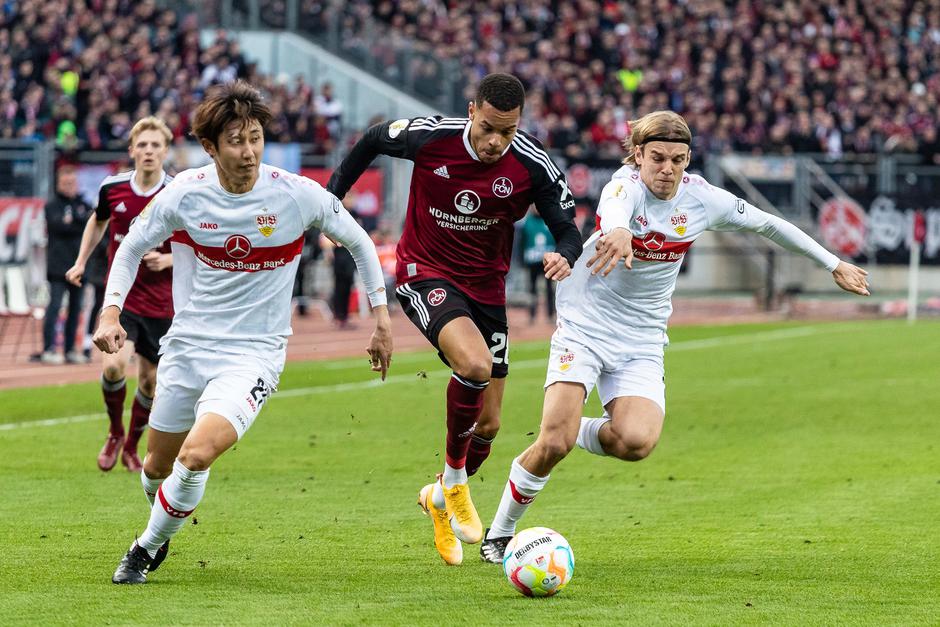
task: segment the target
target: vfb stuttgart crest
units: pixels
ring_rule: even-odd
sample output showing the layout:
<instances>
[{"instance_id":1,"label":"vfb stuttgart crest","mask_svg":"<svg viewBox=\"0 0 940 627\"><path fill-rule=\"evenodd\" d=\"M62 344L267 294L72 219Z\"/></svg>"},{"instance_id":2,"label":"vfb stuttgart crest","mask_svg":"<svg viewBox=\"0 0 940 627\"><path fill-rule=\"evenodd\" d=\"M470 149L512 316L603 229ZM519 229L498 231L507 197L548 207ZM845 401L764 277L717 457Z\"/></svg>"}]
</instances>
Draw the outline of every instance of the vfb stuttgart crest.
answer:
<instances>
[{"instance_id":1,"label":"vfb stuttgart crest","mask_svg":"<svg viewBox=\"0 0 940 627\"><path fill-rule=\"evenodd\" d=\"M270 237L276 228L277 222L277 216L274 214L263 214L256 217L258 229L264 237Z\"/></svg>"},{"instance_id":2,"label":"vfb stuttgart crest","mask_svg":"<svg viewBox=\"0 0 940 627\"><path fill-rule=\"evenodd\" d=\"M437 306L443 303L446 297L446 291L441 288L435 288L429 292L427 297L428 303L432 306Z\"/></svg>"}]
</instances>

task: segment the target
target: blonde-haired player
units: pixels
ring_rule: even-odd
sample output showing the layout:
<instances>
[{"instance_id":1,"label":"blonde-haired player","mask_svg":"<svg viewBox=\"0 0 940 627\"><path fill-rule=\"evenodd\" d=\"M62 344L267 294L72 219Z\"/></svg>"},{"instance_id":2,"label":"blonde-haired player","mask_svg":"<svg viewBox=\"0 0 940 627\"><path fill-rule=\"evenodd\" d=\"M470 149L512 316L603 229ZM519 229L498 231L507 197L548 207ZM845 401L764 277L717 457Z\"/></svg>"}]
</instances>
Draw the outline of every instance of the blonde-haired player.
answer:
<instances>
[{"instance_id":1,"label":"blonde-haired player","mask_svg":"<svg viewBox=\"0 0 940 627\"><path fill-rule=\"evenodd\" d=\"M155 389L159 342L168 329L173 315L172 292L172 256L168 241L145 255L121 315L122 324L128 332L128 341L118 353L103 355L102 391L109 419L109 432L97 459L98 467L106 472L114 468L119 454L122 463L129 471L139 473L142 467L137 451L139 439L147 426ZM110 225L110 239L108 247L109 268L117 249L135 219L150 202L172 179L163 168L173 136L167 125L160 119L150 116L138 121L130 131L128 152L135 169L105 178L100 187L96 211L89 219L83 234L80 250L74 265L66 274L67 281L80 286L88 259ZM124 429L123 416L126 393L125 376L131 357L137 352L138 380L128 430Z\"/></svg>"},{"instance_id":2,"label":"blonde-haired player","mask_svg":"<svg viewBox=\"0 0 940 627\"><path fill-rule=\"evenodd\" d=\"M551 471L576 445L592 453L635 462L648 456L659 441L665 414L663 350L668 343L666 329L681 261L694 240L706 230L753 231L824 266L842 290L868 296L866 271L838 259L796 227L685 171L690 159L691 131L683 118L672 111L656 111L630 123L632 132L623 143L629 154L603 190L597 212L599 229L584 245L586 263L576 263L570 278L559 284L557 294L558 327L552 339L540 432L536 441L514 460L498 510L481 548L482 560L499 563L524 511L547 482ZM606 413L600 418L581 418L583 403L596 384Z\"/></svg>"}]
</instances>

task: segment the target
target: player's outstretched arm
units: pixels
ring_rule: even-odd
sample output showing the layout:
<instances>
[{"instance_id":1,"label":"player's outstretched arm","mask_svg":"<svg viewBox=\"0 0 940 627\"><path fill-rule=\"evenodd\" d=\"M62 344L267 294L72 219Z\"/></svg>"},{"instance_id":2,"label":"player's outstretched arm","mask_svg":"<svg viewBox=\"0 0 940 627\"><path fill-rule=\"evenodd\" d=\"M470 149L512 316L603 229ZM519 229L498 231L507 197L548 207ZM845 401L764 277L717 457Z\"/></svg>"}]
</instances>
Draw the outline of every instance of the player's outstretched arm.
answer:
<instances>
[{"instance_id":1,"label":"player's outstretched arm","mask_svg":"<svg viewBox=\"0 0 940 627\"><path fill-rule=\"evenodd\" d=\"M390 365L393 349L393 343L390 318L386 304L373 307L373 313L376 319L375 329L370 339L369 345L366 349L369 355L372 371L381 372L381 377L384 382Z\"/></svg>"},{"instance_id":2,"label":"player's outstretched arm","mask_svg":"<svg viewBox=\"0 0 940 627\"><path fill-rule=\"evenodd\" d=\"M119 322L120 308L115 305L104 307L99 316L99 322L96 330L93 336L93 342L101 351L111 354L118 352L123 346L125 342L127 334Z\"/></svg>"},{"instance_id":3,"label":"player's outstretched arm","mask_svg":"<svg viewBox=\"0 0 940 627\"><path fill-rule=\"evenodd\" d=\"M632 269L633 254L632 245L632 233L627 229L619 227L599 237L596 243L594 255L588 260L587 264L593 275L600 273L605 277L614 269L621 258L628 269Z\"/></svg>"},{"instance_id":4,"label":"player's outstretched arm","mask_svg":"<svg viewBox=\"0 0 940 627\"><path fill-rule=\"evenodd\" d=\"M839 287L848 292L866 296L870 295L869 287L867 278L868 274L864 269L841 260L832 274L835 282Z\"/></svg>"}]
</instances>

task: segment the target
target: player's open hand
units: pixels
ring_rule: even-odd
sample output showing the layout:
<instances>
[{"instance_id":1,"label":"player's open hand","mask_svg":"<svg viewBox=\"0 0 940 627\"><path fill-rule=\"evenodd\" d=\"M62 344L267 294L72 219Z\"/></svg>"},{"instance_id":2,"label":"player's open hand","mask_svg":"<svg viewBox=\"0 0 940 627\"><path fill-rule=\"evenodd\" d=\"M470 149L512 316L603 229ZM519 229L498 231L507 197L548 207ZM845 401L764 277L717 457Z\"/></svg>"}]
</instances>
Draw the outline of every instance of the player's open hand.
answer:
<instances>
[{"instance_id":1,"label":"player's open hand","mask_svg":"<svg viewBox=\"0 0 940 627\"><path fill-rule=\"evenodd\" d=\"M85 265L74 264L65 274L66 280L70 283L80 287L85 269Z\"/></svg>"},{"instance_id":2,"label":"player's open hand","mask_svg":"<svg viewBox=\"0 0 940 627\"><path fill-rule=\"evenodd\" d=\"M118 352L123 346L128 335L119 322L119 317L120 311L117 307L112 305L104 309L100 314L98 326L93 336L93 342L99 349L106 353L113 354Z\"/></svg>"},{"instance_id":3,"label":"player's open hand","mask_svg":"<svg viewBox=\"0 0 940 627\"><path fill-rule=\"evenodd\" d=\"M166 253L162 253L155 251L148 251L142 258L142 262L148 270L155 272L162 271L172 267L172 254Z\"/></svg>"},{"instance_id":4,"label":"player's open hand","mask_svg":"<svg viewBox=\"0 0 940 627\"><path fill-rule=\"evenodd\" d=\"M616 266L622 257L627 269L632 269L633 254L632 245L632 233L624 228L615 228L610 232L599 237L596 243L594 255L586 262L593 276L601 272L606 277Z\"/></svg>"},{"instance_id":5,"label":"player's open hand","mask_svg":"<svg viewBox=\"0 0 940 627\"><path fill-rule=\"evenodd\" d=\"M566 258L559 253L555 252L550 252L543 255L543 266L546 279L558 281L562 280L571 274L571 268Z\"/></svg>"},{"instance_id":6,"label":"player's open hand","mask_svg":"<svg viewBox=\"0 0 940 627\"><path fill-rule=\"evenodd\" d=\"M369 345L366 349L369 355L371 368L373 372L381 372L381 380L385 380L390 366L393 349L393 343L390 320L387 307L383 305L374 308L374 313L377 318L376 327L371 337Z\"/></svg>"},{"instance_id":7,"label":"player's open hand","mask_svg":"<svg viewBox=\"0 0 940 627\"><path fill-rule=\"evenodd\" d=\"M866 296L870 295L869 287L867 278L868 274L865 270L852 264L840 261L837 267L832 273L834 280L839 287L846 291Z\"/></svg>"}]
</instances>

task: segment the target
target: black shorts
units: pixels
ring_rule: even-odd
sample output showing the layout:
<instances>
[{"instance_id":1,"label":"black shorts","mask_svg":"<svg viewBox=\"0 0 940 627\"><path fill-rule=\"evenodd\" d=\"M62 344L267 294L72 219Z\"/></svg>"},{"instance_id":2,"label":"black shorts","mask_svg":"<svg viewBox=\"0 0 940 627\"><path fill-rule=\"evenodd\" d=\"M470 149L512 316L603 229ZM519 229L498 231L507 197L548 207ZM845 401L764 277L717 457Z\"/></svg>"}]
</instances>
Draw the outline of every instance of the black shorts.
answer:
<instances>
[{"instance_id":1,"label":"black shorts","mask_svg":"<svg viewBox=\"0 0 940 627\"><path fill-rule=\"evenodd\" d=\"M159 360L159 347L161 338L166 334L170 327L172 318L158 318L146 317L122 310L119 319L121 325L127 333L127 341L133 342L135 346L135 352L152 363L157 364Z\"/></svg>"},{"instance_id":2,"label":"black shorts","mask_svg":"<svg viewBox=\"0 0 940 627\"><path fill-rule=\"evenodd\" d=\"M448 281L440 279L430 279L421 281L405 283L396 288L396 296L405 313L438 351L439 356L446 365L450 365L440 349L438 342L439 333L446 323L461 316L469 317L481 333L493 356L491 377L504 379L508 373L508 324L505 306L481 304L473 300Z\"/></svg>"}]
</instances>

